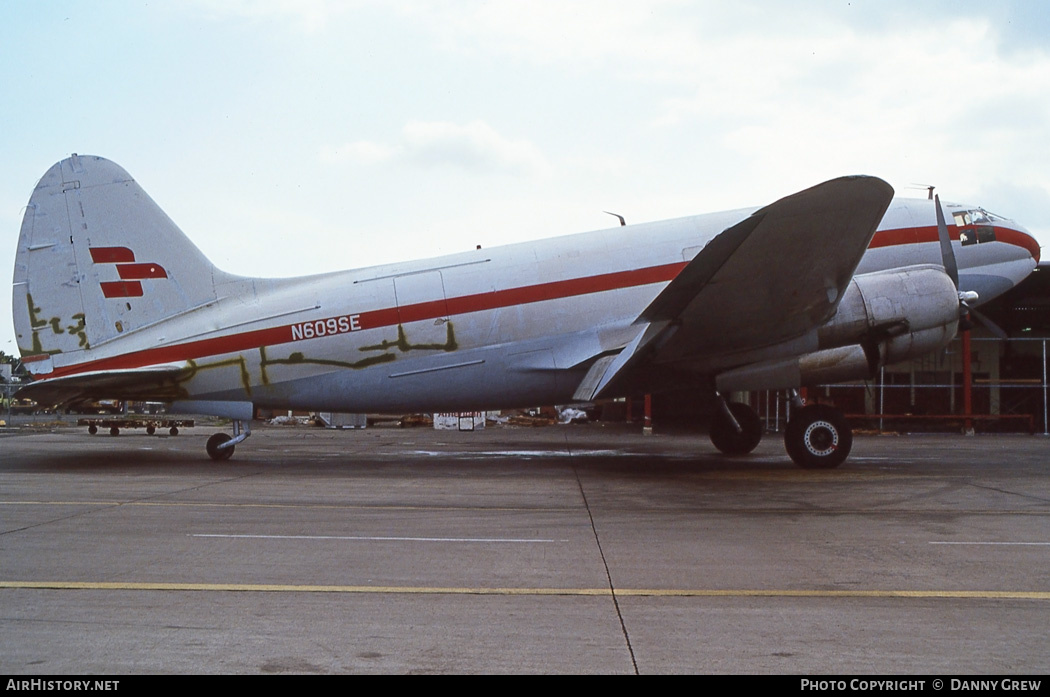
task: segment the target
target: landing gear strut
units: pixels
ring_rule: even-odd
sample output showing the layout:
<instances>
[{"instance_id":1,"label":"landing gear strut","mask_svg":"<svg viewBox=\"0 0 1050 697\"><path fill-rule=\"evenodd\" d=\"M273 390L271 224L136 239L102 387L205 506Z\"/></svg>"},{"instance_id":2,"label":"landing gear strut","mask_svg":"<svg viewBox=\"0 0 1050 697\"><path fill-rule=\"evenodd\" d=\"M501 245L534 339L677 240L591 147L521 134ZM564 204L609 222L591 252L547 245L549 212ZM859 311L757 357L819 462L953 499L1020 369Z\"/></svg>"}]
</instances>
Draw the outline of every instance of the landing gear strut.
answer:
<instances>
[{"instance_id":1,"label":"landing gear strut","mask_svg":"<svg viewBox=\"0 0 1050 697\"><path fill-rule=\"evenodd\" d=\"M726 402L719 394L718 399L719 407L714 414L710 429L710 437L714 446L724 454L732 456L748 454L756 448L763 436L763 427L758 415L749 405L739 402Z\"/></svg>"},{"instance_id":2,"label":"landing gear strut","mask_svg":"<svg viewBox=\"0 0 1050 697\"><path fill-rule=\"evenodd\" d=\"M853 441L851 428L843 415L839 410L829 406L816 404L795 409L785 431L784 437L785 447L792 460L799 466L806 469L830 469L839 466L849 455Z\"/></svg>"},{"instance_id":3,"label":"landing gear strut","mask_svg":"<svg viewBox=\"0 0 1050 697\"><path fill-rule=\"evenodd\" d=\"M241 420L233 420L233 437L225 433L216 433L209 438L206 445L207 454L214 460L228 460L232 455L236 445L251 435L250 426Z\"/></svg>"}]
</instances>

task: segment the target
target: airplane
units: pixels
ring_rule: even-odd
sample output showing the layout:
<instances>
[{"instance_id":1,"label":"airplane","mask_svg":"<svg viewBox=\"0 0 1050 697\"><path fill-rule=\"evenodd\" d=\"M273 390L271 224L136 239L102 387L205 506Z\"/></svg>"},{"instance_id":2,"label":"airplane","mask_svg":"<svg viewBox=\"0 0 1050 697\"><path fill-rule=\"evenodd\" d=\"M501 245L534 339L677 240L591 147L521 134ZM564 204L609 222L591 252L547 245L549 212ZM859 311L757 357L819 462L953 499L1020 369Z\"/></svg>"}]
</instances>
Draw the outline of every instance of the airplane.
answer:
<instances>
[{"instance_id":1,"label":"airplane","mask_svg":"<svg viewBox=\"0 0 1050 697\"><path fill-rule=\"evenodd\" d=\"M209 457L226 460L249 435L256 408L379 413L472 411L587 402L690 387L712 404L711 442L724 454L744 455L758 446L763 430L755 410L724 395L751 390L786 390L793 408L783 439L790 458L802 468L836 468L850 453L853 432L840 411L826 404L805 405L798 391L805 386L871 378L881 367L943 349L978 305L1014 287L1036 267L1040 246L1021 225L974 206L894 198L893 187L873 176L835 178L760 207L619 227L420 260L293 278L255 278L218 270L123 168L101 157L73 155L50 167L33 190L21 227L13 281L14 324L23 363L36 378L18 394L50 405L102 399L171 402L170 411L229 417L233 433L216 433L206 441Z\"/></svg>"}]
</instances>

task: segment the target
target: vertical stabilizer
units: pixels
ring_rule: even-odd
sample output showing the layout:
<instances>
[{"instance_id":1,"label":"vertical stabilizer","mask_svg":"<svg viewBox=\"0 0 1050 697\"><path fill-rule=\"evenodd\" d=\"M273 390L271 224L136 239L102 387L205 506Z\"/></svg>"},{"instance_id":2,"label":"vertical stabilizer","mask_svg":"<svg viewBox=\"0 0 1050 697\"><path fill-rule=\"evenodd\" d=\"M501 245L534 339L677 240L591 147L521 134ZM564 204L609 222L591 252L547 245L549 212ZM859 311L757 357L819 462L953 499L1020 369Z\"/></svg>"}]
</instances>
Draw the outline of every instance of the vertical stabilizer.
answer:
<instances>
[{"instance_id":1,"label":"vertical stabilizer","mask_svg":"<svg viewBox=\"0 0 1050 697\"><path fill-rule=\"evenodd\" d=\"M173 316L215 300L216 269L122 167L100 157L75 155L52 166L37 184L24 215L16 255L13 288L13 314L18 345L27 367L35 373L49 372L53 366L85 362L110 342L130 340L137 331Z\"/></svg>"}]
</instances>

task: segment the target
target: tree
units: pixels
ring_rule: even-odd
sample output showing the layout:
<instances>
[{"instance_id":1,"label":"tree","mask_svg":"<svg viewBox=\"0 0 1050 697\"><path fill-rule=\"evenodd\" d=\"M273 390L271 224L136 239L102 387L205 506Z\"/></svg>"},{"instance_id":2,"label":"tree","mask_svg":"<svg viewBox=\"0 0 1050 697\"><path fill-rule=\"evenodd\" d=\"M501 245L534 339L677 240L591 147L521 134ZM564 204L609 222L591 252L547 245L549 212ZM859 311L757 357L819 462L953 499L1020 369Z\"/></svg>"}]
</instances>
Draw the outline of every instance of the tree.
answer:
<instances>
[{"instance_id":1,"label":"tree","mask_svg":"<svg viewBox=\"0 0 1050 697\"><path fill-rule=\"evenodd\" d=\"M19 356L9 355L2 351L0 351L0 364L8 364L12 365L12 374L15 376L25 376L27 372Z\"/></svg>"}]
</instances>

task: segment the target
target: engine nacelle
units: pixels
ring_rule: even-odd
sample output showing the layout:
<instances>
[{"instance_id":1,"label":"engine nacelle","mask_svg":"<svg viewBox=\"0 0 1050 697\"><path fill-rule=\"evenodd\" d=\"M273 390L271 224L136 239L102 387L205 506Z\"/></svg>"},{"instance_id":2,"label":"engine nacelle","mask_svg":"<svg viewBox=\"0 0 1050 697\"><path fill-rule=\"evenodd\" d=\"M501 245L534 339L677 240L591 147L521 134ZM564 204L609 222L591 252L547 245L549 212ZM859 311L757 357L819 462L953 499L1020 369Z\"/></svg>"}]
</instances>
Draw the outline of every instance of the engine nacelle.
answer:
<instances>
[{"instance_id":1,"label":"engine nacelle","mask_svg":"<svg viewBox=\"0 0 1050 697\"><path fill-rule=\"evenodd\" d=\"M734 368L716 376L716 388L721 392L795 388L803 386L872 378L879 367L921 356L944 347L956 334L959 318L958 291L940 266L913 266L900 271L864 275L853 279L844 294L835 316L816 331L819 350L801 355L763 361Z\"/></svg>"},{"instance_id":2,"label":"engine nacelle","mask_svg":"<svg viewBox=\"0 0 1050 697\"><path fill-rule=\"evenodd\" d=\"M940 266L923 265L892 272L871 274L855 277L848 286L832 319L817 330L819 345L821 349L857 344L862 344L939 327L952 327L946 342L953 338L959 315L959 298L957 289Z\"/></svg>"}]
</instances>

